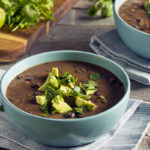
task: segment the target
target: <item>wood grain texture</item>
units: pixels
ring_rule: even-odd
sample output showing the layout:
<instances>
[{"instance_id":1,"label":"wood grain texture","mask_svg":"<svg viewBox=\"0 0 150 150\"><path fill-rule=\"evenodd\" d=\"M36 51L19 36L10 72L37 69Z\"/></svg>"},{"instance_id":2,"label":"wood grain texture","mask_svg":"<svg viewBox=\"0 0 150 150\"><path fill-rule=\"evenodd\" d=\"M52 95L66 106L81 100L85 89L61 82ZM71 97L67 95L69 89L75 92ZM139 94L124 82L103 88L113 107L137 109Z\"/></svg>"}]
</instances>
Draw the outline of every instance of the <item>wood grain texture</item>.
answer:
<instances>
[{"instance_id":1,"label":"wood grain texture","mask_svg":"<svg viewBox=\"0 0 150 150\"><path fill-rule=\"evenodd\" d=\"M10 58L18 58L21 54L25 52L25 47L23 43L11 40L5 39L0 38L0 44L1 42L0 47L0 62L4 62L2 61L9 62L10 60ZM8 48L9 46L9 50Z\"/></svg>"},{"instance_id":2,"label":"wood grain texture","mask_svg":"<svg viewBox=\"0 0 150 150\"><path fill-rule=\"evenodd\" d=\"M6 27L2 28L0 31L0 62L11 62L15 60L22 55L27 51L32 48L33 45L42 37L47 33L49 32L51 26L54 26L70 9L78 0L55 0L55 4L53 9L55 20L54 22L50 21L45 23L44 22L40 22L40 23L28 29L20 29L12 33L12 32L8 31L10 30Z\"/></svg>"}]
</instances>

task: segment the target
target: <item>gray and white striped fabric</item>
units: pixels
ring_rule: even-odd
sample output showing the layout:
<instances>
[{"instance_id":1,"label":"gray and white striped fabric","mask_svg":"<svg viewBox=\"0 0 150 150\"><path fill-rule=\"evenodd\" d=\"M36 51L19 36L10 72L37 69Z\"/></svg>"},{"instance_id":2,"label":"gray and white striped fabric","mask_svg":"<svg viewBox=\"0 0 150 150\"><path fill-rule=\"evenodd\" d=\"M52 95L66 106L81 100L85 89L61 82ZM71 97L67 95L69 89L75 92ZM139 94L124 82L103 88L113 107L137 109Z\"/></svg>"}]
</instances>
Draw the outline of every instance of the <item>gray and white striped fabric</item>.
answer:
<instances>
[{"instance_id":1,"label":"gray and white striped fabric","mask_svg":"<svg viewBox=\"0 0 150 150\"><path fill-rule=\"evenodd\" d=\"M5 112L0 112L0 149L2 148L1 147L13 150L102 150L136 150L143 137L147 130L150 124L149 125L150 119L150 103L141 101L142 100L129 100L128 107L124 116L123 117L116 126L115 128L105 135L101 137L96 141L90 144L78 147L64 148L58 148L45 145L43 145L34 141L25 135L12 125L9 121ZM0 69L0 76L2 72Z\"/></svg>"},{"instance_id":2,"label":"gray and white striped fabric","mask_svg":"<svg viewBox=\"0 0 150 150\"><path fill-rule=\"evenodd\" d=\"M111 31L96 35L91 38L90 46L94 51L96 53L104 56L113 60L119 64L125 69L128 74L130 78L136 81L146 85L150 85L150 61L136 54L131 50L125 46L125 45L120 38L116 30L115 29L111 30Z\"/></svg>"}]
</instances>

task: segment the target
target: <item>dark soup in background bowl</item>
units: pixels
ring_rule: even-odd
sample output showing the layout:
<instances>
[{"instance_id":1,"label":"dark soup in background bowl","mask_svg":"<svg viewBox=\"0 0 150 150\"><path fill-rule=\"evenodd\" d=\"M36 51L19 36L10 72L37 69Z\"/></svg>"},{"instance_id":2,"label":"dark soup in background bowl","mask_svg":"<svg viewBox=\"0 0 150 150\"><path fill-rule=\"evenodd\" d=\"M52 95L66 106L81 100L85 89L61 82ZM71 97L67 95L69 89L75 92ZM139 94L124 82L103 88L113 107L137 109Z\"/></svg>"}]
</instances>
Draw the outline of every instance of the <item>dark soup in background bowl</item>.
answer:
<instances>
[{"instance_id":1,"label":"dark soup in background bowl","mask_svg":"<svg viewBox=\"0 0 150 150\"><path fill-rule=\"evenodd\" d=\"M122 19L130 25L135 28L142 31L150 34L150 5L150 1L149 4L148 3L148 0L128 0L124 2L121 6L119 10L119 14ZM149 5L149 9L149 14L147 8L148 6L146 6Z\"/></svg>"},{"instance_id":2,"label":"dark soup in background bowl","mask_svg":"<svg viewBox=\"0 0 150 150\"><path fill-rule=\"evenodd\" d=\"M150 6L150 2L147 0L116 0L114 6L114 17L116 25L117 30L121 38L126 45L132 50L136 53L146 58L150 59L150 49L149 51L150 43L150 9L149 11Z\"/></svg>"},{"instance_id":3,"label":"dark soup in background bowl","mask_svg":"<svg viewBox=\"0 0 150 150\"><path fill-rule=\"evenodd\" d=\"M30 57L19 62L10 68L4 75L1 82L1 91L4 108L11 122L28 136L41 143L56 146L75 146L89 143L96 140L99 137L112 129L120 119L124 113L126 109L129 97L130 89L130 84L128 76L120 66L107 58L90 53L78 51L55 51L53 52L43 53Z\"/></svg>"}]
</instances>

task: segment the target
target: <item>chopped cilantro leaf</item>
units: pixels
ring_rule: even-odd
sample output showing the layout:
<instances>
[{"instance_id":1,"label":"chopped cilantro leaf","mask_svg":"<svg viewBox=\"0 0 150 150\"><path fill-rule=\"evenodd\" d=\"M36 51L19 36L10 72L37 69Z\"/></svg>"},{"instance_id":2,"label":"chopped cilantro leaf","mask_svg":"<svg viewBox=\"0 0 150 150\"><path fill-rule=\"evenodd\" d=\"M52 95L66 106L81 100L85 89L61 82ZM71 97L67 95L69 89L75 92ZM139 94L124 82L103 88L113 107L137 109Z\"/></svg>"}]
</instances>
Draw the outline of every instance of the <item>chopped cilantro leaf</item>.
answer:
<instances>
[{"instance_id":1,"label":"chopped cilantro leaf","mask_svg":"<svg viewBox=\"0 0 150 150\"><path fill-rule=\"evenodd\" d=\"M74 112L78 115L82 115L84 112L88 111L88 108L85 106L81 107L78 107L74 108Z\"/></svg>"},{"instance_id":2,"label":"chopped cilantro leaf","mask_svg":"<svg viewBox=\"0 0 150 150\"><path fill-rule=\"evenodd\" d=\"M82 115L84 111L83 108L80 108L76 107L75 109L74 107L74 112L78 115Z\"/></svg>"},{"instance_id":3,"label":"chopped cilantro leaf","mask_svg":"<svg viewBox=\"0 0 150 150\"><path fill-rule=\"evenodd\" d=\"M45 94L47 99L50 100L52 100L57 94L58 96L58 92L55 91L55 89L49 86L47 86L45 90Z\"/></svg>"},{"instance_id":4,"label":"chopped cilantro leaf","mask_svg":"<svg viewBox=\"0 0 150 150\"><path fill-rule=\"evenodd\" d=\"M62 84L67 85L69 84L67 83L77 83L75 82L79 79L75 78L74 79L74 75L73 77L69 72L67 72L63 75L59 76L59 80L60 79Z\"/></svg>"},{"instance_id":5,"label":"chopped cilantro leaf","mask_svg":"<svg viewBox=\"0 0 150 150\"><path fill-rule=\"evenodd\" d=\"M49 112L46 112L40 115L43 117L47 117L48 113Z\"/></svg>"},{"instance_id":6,"label":"chopped cilantro leaf","mask_svg":"<svg viewBox=\"0 0 150 150\"><path fill-rule=\"evenodd\" d=\"M90 74L90 79L93 80L99 80L101 77L102 76L98 73L94 73Z\"/></svg>"}]
</instances>

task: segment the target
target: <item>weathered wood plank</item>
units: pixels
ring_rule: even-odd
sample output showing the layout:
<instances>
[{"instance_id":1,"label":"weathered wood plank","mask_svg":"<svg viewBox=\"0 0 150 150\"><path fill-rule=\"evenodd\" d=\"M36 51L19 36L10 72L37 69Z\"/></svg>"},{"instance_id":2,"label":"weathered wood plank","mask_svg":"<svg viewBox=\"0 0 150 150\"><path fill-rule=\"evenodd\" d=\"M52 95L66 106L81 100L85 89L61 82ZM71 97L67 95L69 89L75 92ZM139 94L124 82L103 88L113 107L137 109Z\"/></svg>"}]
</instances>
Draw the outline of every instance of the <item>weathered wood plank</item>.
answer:
<instances>
[{"instance_id":1,"label":"weathered wood plank","mask_svg":"<svg viewBox=\"0 0 150 150\"><path fill-rule=\"evenodd\" d=\"M41 22L38 24L28 29L20 29L14 32L10 32L8 28L6 27L0 29L0 38L1 36L0 45L0 54L1 52L0 58L0 62L11 62L15 60L20 56L30 49L35 43L49 31L50 26L54 25L57 22L63 17L78 0L56 0L54 6L54 12L55 22L51 22L49 21L45 22ZM13 45L13 41L15 43L19 42L22 43L23 47L19 45L18 46L18 47L12 47L15 49L12 49L11 45ZM3 43L1 42L2 40L4 41ZM8 43L8 40L10 44L6 44ZM4 40L2 39L6 39ZM17 44L15 45L17 46ZM6 46L3 46L4 45Z\"/></svg>"},{"instance_id":2,"label":"weathered wood plank","mask_svg":"<svg viewBox=\"0 0 150 150\"><path fill-rule=\"evenodd\" d=\"M94 3L88 0L81 0L73 6L73 9L89 9Z\"/></svg>"},{"instance_id":3,"label":"weathered wood plank","mask_svg":"<svg viewBox=\"0 0 150 150\"><path fill-rule=\"evenodd\" d=\"M92 35L94 35L100 33L105 32L114 28L114 26L104 26L102 27L98 25L99 26L94 26L94 28L90 27L92 26L86 25L82 25L78 26L74 25L58 25L52 29L43 39L40 40L42 41L46 41L48 40L49 42L56 41L60 41L60 40L65 42L65 41L67 42L72 40L73 41L80 41L82 44L82 41L89 41ZM87 45L89 44L88 42ZM81 46L82 48L82 45Z\"/></svg>"},{"instance_id":4,"label":"weathered wood plank","mask_svg":"<svg viewBox=\"0 0 150 150\"><path fill-rule=\"evenodd\" d=\"M88 16L88 12L87 11L89 10L83 9L73 9L71 10L67 13L67 14L59 23L59 24L63 24L70 25L68 24L75 25L88 25L94 28L95 24L97 27L97 25L102 26L108 26L106 25L110 26L114 25L114 21L113 17L103 18L99 17L101 16L93 17Z\"/></svg>"},{"instance_id":5,"label":"weathered wood plank","mask_svg":"<svg viewBox=\"0 0 150 150\"><path fill-rule=\"evenodd\" d=\"M94 34L101 33L105 31L107 31L113 28L113 26L108 27L108 26L100 28L99 26L95 26L95 28L91 28L90 26L83 26L65 25L58 25L52 29L49 33L34 46L28 54L29 55L30 55L42 52L49 51L66 49L69 50L80 50L93 52L89 46L90 39Z\"/></svg>"}]
</instances>

